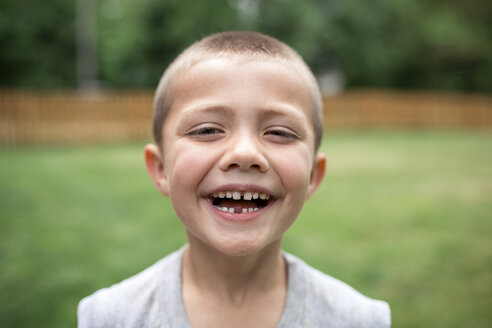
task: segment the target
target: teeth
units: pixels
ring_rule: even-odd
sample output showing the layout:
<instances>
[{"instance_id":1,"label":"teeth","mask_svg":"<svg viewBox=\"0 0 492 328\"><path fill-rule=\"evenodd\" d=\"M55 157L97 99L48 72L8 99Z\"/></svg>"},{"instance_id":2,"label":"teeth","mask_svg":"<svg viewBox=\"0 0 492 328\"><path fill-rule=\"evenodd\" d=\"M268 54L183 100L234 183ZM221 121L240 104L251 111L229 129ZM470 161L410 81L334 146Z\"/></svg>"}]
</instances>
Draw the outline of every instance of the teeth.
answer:
<instances>
[{"instance_id":1,"label":"teeth","mask_svg":"<svg viewBox=\"0 0 492 328\"><path fill-rule=\"evenodd\" d=\"M246 200L258 199L265 200L269 200L270 196L269 194L256 192L250 192L230 191L222 191L218 192L215 192L211 195L215 198L225 198L237 200L243 199Z\"/></svg>"},{"instance_id":2,"label":"teeth","mask_svg":"<svg viewBox=\"0 0 492 328\"><path fill-rule=\"evenodd\" d=\"M235 213L235 208L231 208L223 207L216 206L216 208L224 212L233 213ZM259 210L259 208L242 208L241 211L242 213L255 212Z\"/></svg>"}]
</instances>

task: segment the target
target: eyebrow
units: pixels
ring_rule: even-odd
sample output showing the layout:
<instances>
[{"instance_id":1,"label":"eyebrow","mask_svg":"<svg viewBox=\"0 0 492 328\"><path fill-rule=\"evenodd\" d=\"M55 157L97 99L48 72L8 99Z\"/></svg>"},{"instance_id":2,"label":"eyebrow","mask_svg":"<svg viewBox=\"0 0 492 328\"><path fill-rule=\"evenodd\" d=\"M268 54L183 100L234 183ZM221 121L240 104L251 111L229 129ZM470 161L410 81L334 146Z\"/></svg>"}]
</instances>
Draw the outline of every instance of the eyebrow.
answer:
<instances>
[{"instance_id":1,"label":"eyebrow","mask_svg":"<svg viewBox=\"0 0 492 328\"><path fill-rule=\"evenodd\" d=\"M281 106L276 105L273 107L267 107L263 109L261 115L263 119L267 119L281 116L282 117L286 117L284 116L290 117L293 119L304 122L307 122L306 118L304 115L300 114L298 110L294 109L296 108L292 106L279 105Z\"/></svg>"},{"instance_id":2,"label":"eyebrow","mask_svg":"<svg viewBox=\"0 0 492 328\"><path fill-rule=\"evenodd\" d=\"M187 108L186 108L182 111L182 115L185 119L191 116L195 116L196 115L212 113L229 114L233 111L232 108L230 108L226 106L217 105L213 105L211 106L194 106Z\"/></svg>"},{"instance_id":3,"label":"eyebrow","mask_svg":"<svg viewBox=\"0 0 492 328\"><path fill-rule=\"evenodd\" d=\"M287 105L282 105L274 104L273 106L269 106L261 109L260 116L264 120L276 117L284 117L286 116L296 120L302 121L307 123L307 120L305 116L299 113L299 111L295 109L295 107ZM193 106L189 108L185 108L182 114L185 119L189 116L193 116L203 114L213 113L217 113L225 115L229 115L233 114L234 110L233 108L226 106L219 105L203 106Z\"/></svg>"}]
</instances>

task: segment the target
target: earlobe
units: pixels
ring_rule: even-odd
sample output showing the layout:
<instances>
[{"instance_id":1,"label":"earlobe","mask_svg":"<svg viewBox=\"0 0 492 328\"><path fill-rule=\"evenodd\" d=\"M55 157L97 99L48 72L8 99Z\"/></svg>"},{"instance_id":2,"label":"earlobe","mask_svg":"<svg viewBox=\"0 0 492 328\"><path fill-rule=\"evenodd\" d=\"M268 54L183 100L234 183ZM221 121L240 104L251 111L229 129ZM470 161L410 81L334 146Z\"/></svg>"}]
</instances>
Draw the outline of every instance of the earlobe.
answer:
<instances>
[{"instance_id":1,"label":"earlobe","mask_svg":"<svg viewBox=\"0 0 492 328\"><path fill-rule=\"evenodd\" d=\"M169 196L168 183L164 168L164 164L159 147L153 144L147 144L144 149L145 161L147 169L155 185L163 195Z\"/></svg>"},{"instance_id":2,"label":"earlobe","mask_svg":"<svg viewBox=\"0 0 492 328\"><path fill-rule=\"evenodd\" d=\"M326 169L326 158L325 154L321 153L317 153L316 158L315 163L314 163L310 178L310 182L309 182L307 198L310 198L314 193L317 189L321 183L324 177Z\"/></svg>"}]
</instances>

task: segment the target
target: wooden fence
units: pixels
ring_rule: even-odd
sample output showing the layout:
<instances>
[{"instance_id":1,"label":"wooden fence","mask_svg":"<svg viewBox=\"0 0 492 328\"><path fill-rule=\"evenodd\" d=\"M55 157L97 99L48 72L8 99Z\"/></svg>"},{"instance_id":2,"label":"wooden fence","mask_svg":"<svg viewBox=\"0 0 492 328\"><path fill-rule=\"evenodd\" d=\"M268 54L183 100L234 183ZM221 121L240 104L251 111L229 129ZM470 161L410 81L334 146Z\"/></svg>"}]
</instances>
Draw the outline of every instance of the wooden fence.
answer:
<instances>
[{"instance_id":1,"label":"wooden fence","mask_svg":"<svg viewBox=\"0 0 492 328\"><path fill-rule=\"evenodd\" d=\"M492 129L492 97L485 95L442 93L431 92L367 90L345 92L337 96L324 98L324 128L374 128L378 127L415 128L473 128Z\"/></svg>"},{"instance_id":2,"label":"wooden fence","mask_svg":"<svg viewBox=\"0 0 492 328\"><path fill-rule=\"evenodd\" d=\"M152 91L130 91L83 94L75 92L51 92L4 90L0 93L0 146L13 146L43 144L81 144L122 140L151 139L152 101ZM324 125L326 129L383 128L469 128L492 129L492 96L481 95L433 93L429 92L397 92L381 90L360 90L346 92L336 96L324 98Z\"/></svg>"},{"instance_id":3,"label":"wooden fence","mask_svg":"<svg viewBox=\"0 0 492 328\"><path fill-rule=\"evenodd\" d=\"M150 139L151 133L152 107L152 92L133 91L102 93L52 92L0 91L0 145L59 144L82 144L106 141L132 140L146 138Z\"/></svg>"}]
</instances>

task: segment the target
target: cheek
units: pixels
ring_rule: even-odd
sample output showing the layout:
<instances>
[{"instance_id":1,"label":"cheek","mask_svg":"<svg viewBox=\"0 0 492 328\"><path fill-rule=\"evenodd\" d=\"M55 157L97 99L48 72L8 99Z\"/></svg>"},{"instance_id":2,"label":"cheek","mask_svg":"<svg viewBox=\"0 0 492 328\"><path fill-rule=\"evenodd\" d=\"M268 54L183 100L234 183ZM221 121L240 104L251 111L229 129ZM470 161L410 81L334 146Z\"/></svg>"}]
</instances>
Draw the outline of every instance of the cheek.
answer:
<instances>
[{"instance_id":1,"label":"cheek","mask_svg":"<svg viewBox=\"0 0 492 328\"><path fill-rule=\"evenodd\" d=\"M295 191L296 194L300 193L302 201L304 201L309 181L311 171L312 161L309 151L303 147L286 150L276 156L273 157L275 168L288 192ZM284 159L288 158L288 160Z\"/></svg>"},{"instance_id":2,"label":"cheek","mask_svg":"<svg viewBox=\"0 0 492 328\"><path fill-rule=\"evenodd\" d=\"M172 201L176 200L181 201L184 199L189 202L199 197L199 185L208 172L216 165L218 156L214 148L204 144L199 144L187 142L178 142L173 145L174 150L166 163L167 171L166 169L170 190L170 196Z\"/></svg>"},{"instance_id":3,"label":"cheek","mask_svg":"<svg viewBox=\"0 0 492 328\"><path fill-rule=\"evenodd\" d=\"M213 153L209 149L205 150L204 147L192 147L188 144L182 143L177 143L173 146L175 150L166 163L168 169L166 173L168 178L170 193L169 195L176 214L189 231L194 232L201 223L195 220L196 216L196 205L200 198L199 189L199 185L203 178L213 167L215 162Z\"/></svg>"},{"instance_id":4,"label":"cheek","mask_svg":"<svg viewBox=\"0 0 492 328\"><path fill-rule=\"evenodd\" d=\"M197 188L200 182L207 173L214 165L215 162L213 153L208 148L202 147L191 147L184 145L180 145L178 142L175 146L177 150L168 171L168 177L171 189L171 196L175 191L179 194L186 191L188 197L192 196L190 192L198 192Z\"/></svg>"}]
</instances>

